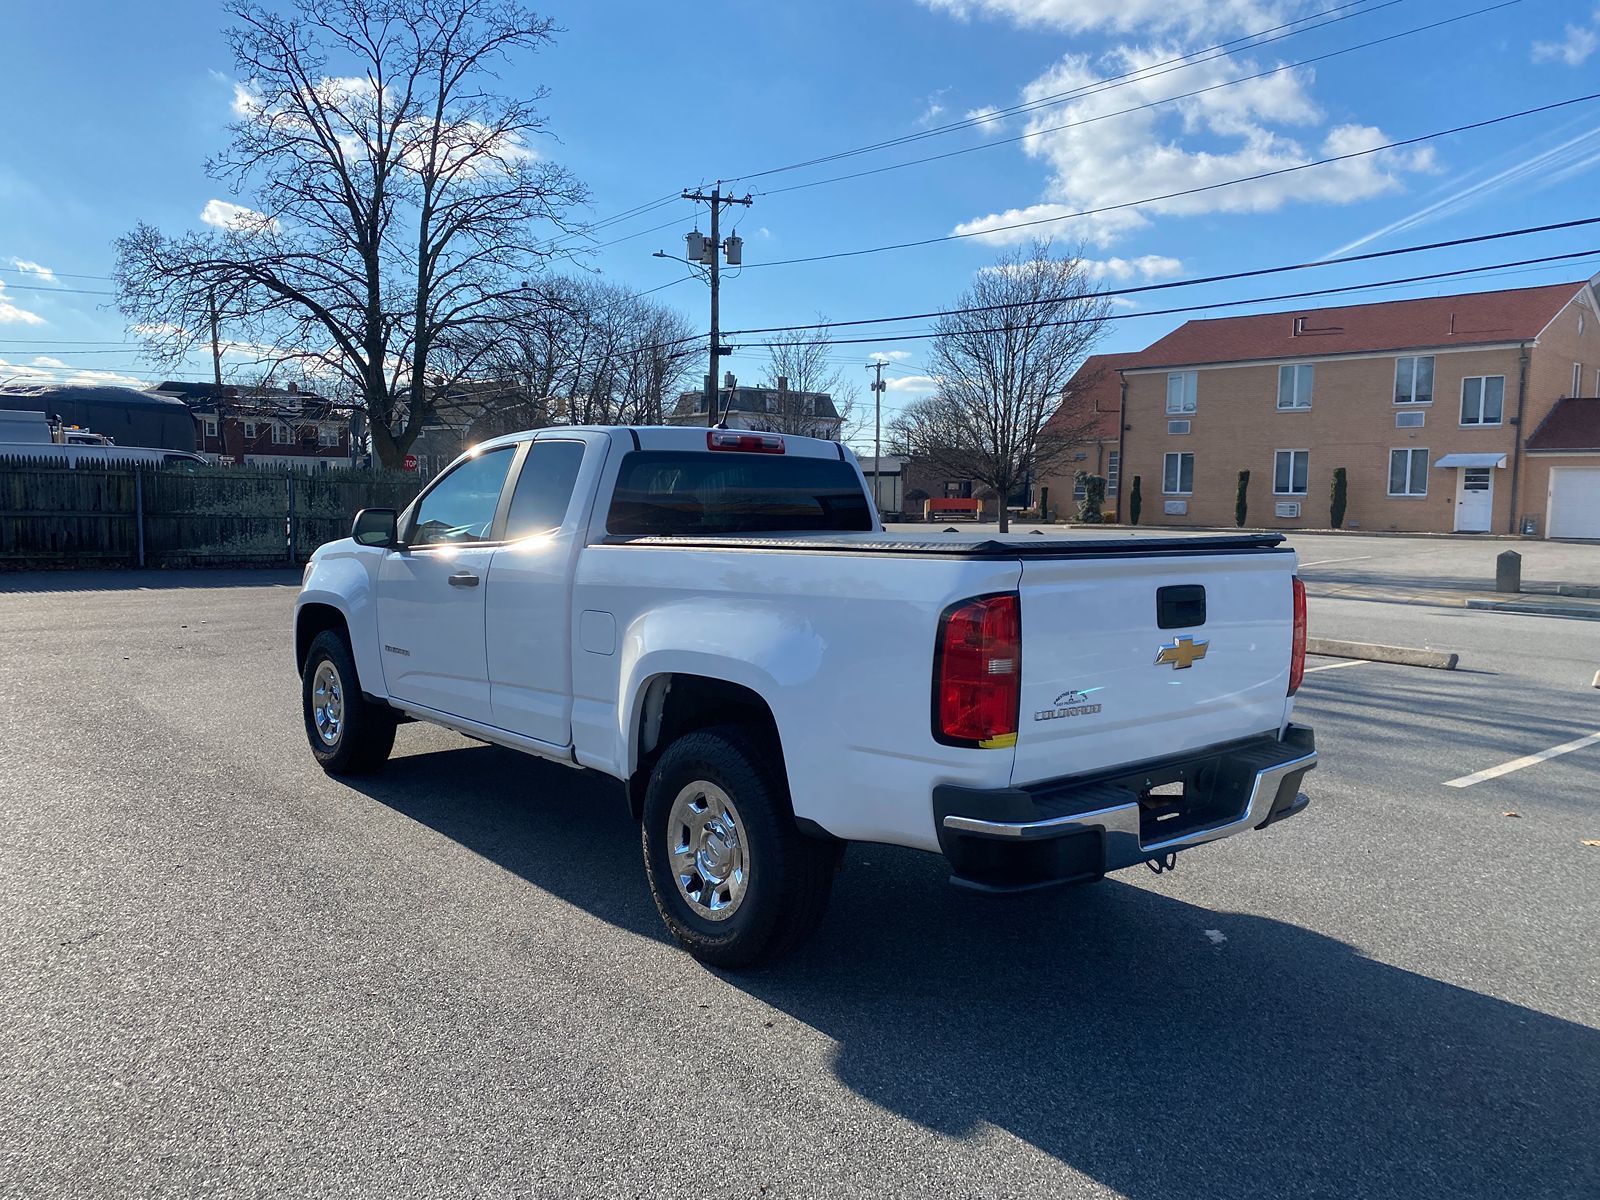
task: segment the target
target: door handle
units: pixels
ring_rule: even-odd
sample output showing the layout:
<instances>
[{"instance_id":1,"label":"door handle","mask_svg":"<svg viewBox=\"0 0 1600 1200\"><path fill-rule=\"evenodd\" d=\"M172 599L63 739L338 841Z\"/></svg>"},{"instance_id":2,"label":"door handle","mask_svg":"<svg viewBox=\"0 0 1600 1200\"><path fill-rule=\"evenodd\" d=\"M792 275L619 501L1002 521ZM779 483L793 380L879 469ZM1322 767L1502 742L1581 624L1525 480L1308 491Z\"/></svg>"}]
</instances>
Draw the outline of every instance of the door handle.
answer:
<instances>
[{"instance_id":1,"label":"door handle","mask_svg":"<svg viewBox=\"0 0 1600 1200\"><path fill-rule=\"evenodd\" d=\"M480 581L478 576L469 572L461 572L448 577L449 585L457 587L477 587Z\"/></svg>"}]
</instances>

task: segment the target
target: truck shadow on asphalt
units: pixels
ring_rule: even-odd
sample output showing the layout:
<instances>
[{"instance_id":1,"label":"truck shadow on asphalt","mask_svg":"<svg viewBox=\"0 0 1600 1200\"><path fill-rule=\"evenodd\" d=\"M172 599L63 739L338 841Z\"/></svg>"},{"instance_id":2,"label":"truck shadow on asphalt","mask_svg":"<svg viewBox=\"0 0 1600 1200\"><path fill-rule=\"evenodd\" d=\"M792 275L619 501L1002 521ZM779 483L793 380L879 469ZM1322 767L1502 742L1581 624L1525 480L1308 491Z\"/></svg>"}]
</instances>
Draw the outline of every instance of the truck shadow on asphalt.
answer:
<instances>
[{"instance_id":1,"label":"truck shadow on asphalt","mask_svg":"<svg viewBox=\"0 0 1600 1200\"><path fill-rule=\"evenodd\" d=\"M1283 920L1208 910L1127 882L996 899L950 889L940 859L887 846L854 846L840 874L826 927L795 959L758 972L714 975L834 1041L836 1078L873 1105L939 1133L962 1138L993 1124L1119 1193L1144 1200L1194 1196L1565 1197L1600 1194L1593 1135L1600 1106L1600 1031L1369 959L1353 947ZM490 747L408 755L402 769L359 782L361 791L570 903L643 938L664 939L644 881L634 824L607 783ZM1203 851L1179 868L1204 871Z\"/></svg>"}]
</instances>

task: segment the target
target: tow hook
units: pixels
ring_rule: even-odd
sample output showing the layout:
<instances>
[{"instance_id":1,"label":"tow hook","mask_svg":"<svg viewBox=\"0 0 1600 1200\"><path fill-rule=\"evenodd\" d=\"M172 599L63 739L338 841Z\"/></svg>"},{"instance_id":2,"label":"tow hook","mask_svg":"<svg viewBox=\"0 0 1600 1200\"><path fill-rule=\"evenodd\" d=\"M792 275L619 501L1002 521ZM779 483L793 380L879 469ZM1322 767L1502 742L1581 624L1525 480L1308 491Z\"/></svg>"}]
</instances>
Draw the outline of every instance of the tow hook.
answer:
<instances>
[{"instance_id":1,"label":"tow hook","mask_svg":"<svg viewBox=\"0 0 1600 1200\"><path fill-rule=\"evenodd\" d=\"M1167 854L1164 859L1154 859L1146 860L1145 864L1153 874L1158 875L1174 871L1176 866L1177 852L1173 851Z\"/></svg>"}]
</instances>

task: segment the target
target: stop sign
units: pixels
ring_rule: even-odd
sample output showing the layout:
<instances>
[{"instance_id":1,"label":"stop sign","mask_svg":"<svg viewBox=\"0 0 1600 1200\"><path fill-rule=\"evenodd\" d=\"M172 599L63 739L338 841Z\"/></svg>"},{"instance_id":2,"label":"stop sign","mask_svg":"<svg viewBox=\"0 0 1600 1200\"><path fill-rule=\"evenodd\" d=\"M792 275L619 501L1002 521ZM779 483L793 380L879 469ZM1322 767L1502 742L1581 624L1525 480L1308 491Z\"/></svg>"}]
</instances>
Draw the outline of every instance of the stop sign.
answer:
<instances>
[{"instance_id":1,"label":"stop sign","mask_svg":"<svg viewBox=\"0 0 1600 1200\"><path fill-rule=\"evenodd\" d=\"M403 469L406 471L416 471L418 468L418 461L416 455L412 454L406 454L403 460Z\"/></svg>"}]
</instances>

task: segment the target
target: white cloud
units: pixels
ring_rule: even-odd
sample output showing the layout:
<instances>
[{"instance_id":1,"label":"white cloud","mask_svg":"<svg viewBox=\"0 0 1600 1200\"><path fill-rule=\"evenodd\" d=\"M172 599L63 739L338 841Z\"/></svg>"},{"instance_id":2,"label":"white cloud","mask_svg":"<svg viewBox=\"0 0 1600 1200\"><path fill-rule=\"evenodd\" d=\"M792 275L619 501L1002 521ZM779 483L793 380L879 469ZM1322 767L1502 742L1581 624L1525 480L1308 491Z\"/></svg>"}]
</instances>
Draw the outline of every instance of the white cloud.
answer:
<instances>
[{"instance_id":1,"label":"white cloud","mask_svg":"<svg viewBox=\"0 0 1600 1200\"><path fill-rule=\"evenodd\" d=\"M1091 279L1098 281L1102 280L1125 281L1135 278L1152 279L1176 276L1183 270L1181 259L1152 253L1131 258L1113 257L1104 260L1084 259L1081 264Z\"/></svg>"},{"instance_id":2,"label":"white cloud","mask_svg":"<svg viewBox=\"0 0 1600 1200\"><path fill-rule=\"evenodd\" d=\"M1004 119L997 119L1001 110L998 107L991 105L986 105L975 109L969 110L965 113L965 119L979 123L973 127L983 136L994 136L1004 129Z\"/></svg>"},{"instance_id":3,"label":"white cloud","mask_svg":"<svg viewBox=\"0 0 1600 1200\"><path fill-rule=\"evenodd\" d=\"M1136 301L1126 297L1117 296L1108 298L1110 305L1114 308L1128 310L1138 309L1138 305Z\"/></svg>"},{"instance_id":4,"label":"white cloud","mask_svg":"<svg viewBox=\"0 0 1600 1200\"><path fill-rule=\"evenodd\" d=\"M8 261L24 274L34 276L42 282L55 283L57 280L53 270L38 263L12 256Z\"/></svg>"},{"instance_id":5,"label":"white cloud","mask_svg":"<svg viewBox=\"0 0 1600 1200\"><path fill-rule=\"evenodd\" d=\"M1403 174L1432 169L1431 151L1389 151L1251 182L1195 191L1236 178L1256 175L1381 145L1391 139L1377 127L1352 124L1332 125L1313 143L1289 134L1284 127L1315 127L1324 117L1309 91L1310 71L1283 72L1143 111L1120 111L1167 98L1174 89L1161 78L1135 78L1121 88L1082 95L1066 104L1035 110L1026 119L1025 153L1048 167L1042 202L991 214L956 225L954 233L988 233L979 239L992 244L1018 244L1042 233L1061 233L1104 246L1150 223L1152 216L1268 212L1290 203L1351 204L1398 188ZM1033 101L1090 84L1107 75L1141 71L1183 52L1181 45L1117 46L1095 61L1078 54L1068 55L1023 90L1023 101ZM1259 70L1252 62L1212 60L1196 64L1185 71L1186 87L1197 89ZM1022 229L1004 230L997 227L1070 215L1179 192L1190 194Z\"/></svg>"},{"instance_id":6,"label":"white cloud","mask_svg":"<svg viewBox=\"0 0 1600 1200\"><path fill-rule=\"evenodd\" d=\"M213 68L207 68L207 75L212 81L220 83L227 83L232 82L231 77L224 72Z\"/></svg>"},{"instance_id":7,"label":"white cloud","mask_svg":"<svg viewBox=\"0 0 1600 1200\"><path fill-rule=\"evenodd\" d=\"M1024 28L1046 28L1075 34L1099 28L1123 33L1139 30L1181 30L1194 33L1218 29L1252 30L1271 26L1282 19L1283 5L1255 0L920 0L926 7L947 12L963 20L976 16L1004 19Z\"/></svg>"},{"instance_id":8,"label":"white cloud","mask_svg":"<svg viewBox=\"0 0 1600 1200\"><path fill-rule=\"evenodd\" d=\"M30 363L17 363L0 358L0 381L14 384L35 385L67 384L85 386L117 386L143 389L151 384L149 380L114 371L73 369L55 359L39 356Z\"/></svg>"},{"instance_id":9,"label":"white cloud","mask_svg":"<svg viewBox=\"0 0 1600 1200\"><path fill-rule=\"evenodd\" d=\"M0 280L0 324L11 323L15 324L38 325L45 323L45 319L37 314L19 307L8 300L4 294L5 286L4 282Z\"/></svg>"},{"instance_id":10,"label":"white cloud","mask_svg":"<svg viewBox=\"0 0 1600 1200\"><path fill-rule=\"evenodd\" d=\"M1600 46L1600 12L1597 12L1594 25L1588 27L1572 24L1566 25L1562 40L1547 42L1535 42L1532 47L1532 59L1535 63L1548 62L1560 62L1572 67L1581 66Z\"/></svg>"},{"instance_id":11,"label":"white cloud","mask_svg":"<svg viewBox=\"0 0 1600 1200\"><path fill-rule=\"evenodd\" d=\"M904 377L885 379L887 391L915 393L925 393L937 390L939 380L935 377L926 375L915 375Z\"/></svg>"},{"instance_id":12,"label":"white cloud","mask_svg":"<svg viewBox=\"0 0 1600 1200\"><path fill-rule=\"evenodd\" d=\"M912 356L911 352L899 350L884 352L873 352L869 355L870 359L876 362L893 363L909 360Z\"/></svg>"},{"instance_id":13,"label":"white cloud","mask_svg":"<svg viewBox=\"0 0 1600 1200\"><path fill-rule=\"evenodd\" d=\"M199 215L199 219L204 223L226 231L245 233L258 233L269 230L276 231L278 222L253 209L216 198L208 201Z\"/></svg>"},{"instance_id":14,"label":"white cloud","mask_svg":"<svg viewBox=\"0 0 1600 1200\"><path fill-rule=\"evenodd\" d=\"M942 102L944 96L949 92L950 88L946 87L937 90L927 96L923 111L916 121L916 125L924 127L932 125L936 119L946 111L946 107Z\"/></svg>"}]
</instances>

